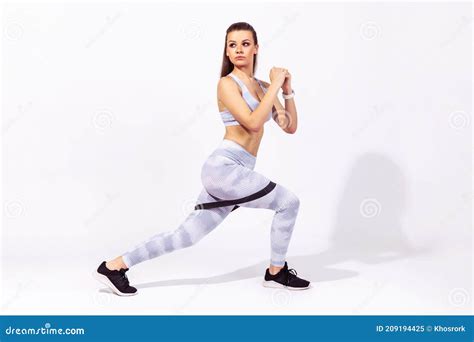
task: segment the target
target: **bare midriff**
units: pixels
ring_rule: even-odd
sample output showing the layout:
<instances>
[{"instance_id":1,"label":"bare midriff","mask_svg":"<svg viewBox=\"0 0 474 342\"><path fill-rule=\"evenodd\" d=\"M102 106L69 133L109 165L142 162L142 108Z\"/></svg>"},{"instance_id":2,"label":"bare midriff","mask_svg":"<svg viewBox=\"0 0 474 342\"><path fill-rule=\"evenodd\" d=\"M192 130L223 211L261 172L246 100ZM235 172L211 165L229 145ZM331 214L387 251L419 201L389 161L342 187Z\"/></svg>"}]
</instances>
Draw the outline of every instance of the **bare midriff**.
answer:
<instances>
[{"instance_id":1,"label":"bare midriff","mask_svg":"<svg viewBox=\"0 0 474 342\"><path fill-rule=\"evenodd\" d=\"M226 126L226 132L224 136L224 139L232 140L240 145L246 149L251 154L256 157L257 155L260 143L263 136L264 130L263 126L258 132L252 132L240 125L234 126Z\"/></svg>"},{"instance_id":2,"label":"bare midriff","mask_svg":"<svg viewBox=\"0 0 474 342\"><path fill-rule=\"evenodd\" d=\"M226 130L224 138L225 139L231 140L237 143L246 149L251 154L256 157L258 152L259 146L264 133L264 129L263 125L258 132L253 132L247 129L241 125L236 125L234 126L225 126ZM255 94L251 93L250 95L256 99L258 99L260 102L264 95L263 91L255 80L253 85L252 83L252 89L259 89ZM225 107L221 101L217 99L219 112L225 110ZM242 91L239 89L240 94L242 95Z\"/></svg>"}]
</instances>

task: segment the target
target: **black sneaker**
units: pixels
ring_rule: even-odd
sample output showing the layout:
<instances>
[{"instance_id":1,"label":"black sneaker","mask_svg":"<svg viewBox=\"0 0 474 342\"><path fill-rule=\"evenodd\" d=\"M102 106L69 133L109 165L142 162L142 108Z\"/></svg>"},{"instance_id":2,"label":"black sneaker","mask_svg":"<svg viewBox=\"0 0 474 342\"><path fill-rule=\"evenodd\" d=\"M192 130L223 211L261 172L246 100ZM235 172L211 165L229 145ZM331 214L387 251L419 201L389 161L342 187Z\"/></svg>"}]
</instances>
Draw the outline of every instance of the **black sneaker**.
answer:
<instances>
[{"instance_id":1,"label":"black sneaker","mask_svg":"<svg viewBox=\"0 0 474 342\"><path fill-rule=\"evenodd\" d=\"M124 296L131 296L137 294L137 290L135 287L129 286L129 281L127 275L125 274L129 269L129 268L117 270L109 270L106 266L106 261L103 261L97 269L93 274L96 279L114 291L117 295Z\"/></svg>"},{"instance_id":2,"label":"black sneaker","mask_svg":"<svg viewBox=\"0 0 474 342\"><path fill-rule=\"evenodd\" d=\"M289 269L286 261L284 266L276 275L271 275L267 267L266 271L263 284L264 287L277 288L285 288L291 290L302 290L306 289L311 288L310 282L301 278L297 277L297 272L293 269Z\"/></svg>"}]
</instances>

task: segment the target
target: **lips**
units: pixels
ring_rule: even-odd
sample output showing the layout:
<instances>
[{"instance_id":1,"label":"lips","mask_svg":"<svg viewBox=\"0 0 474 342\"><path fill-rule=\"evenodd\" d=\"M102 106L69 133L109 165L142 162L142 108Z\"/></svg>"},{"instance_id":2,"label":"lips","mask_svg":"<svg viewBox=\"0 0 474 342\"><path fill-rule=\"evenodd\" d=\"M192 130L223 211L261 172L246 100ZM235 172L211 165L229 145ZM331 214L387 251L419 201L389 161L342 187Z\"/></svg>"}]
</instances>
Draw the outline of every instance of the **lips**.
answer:
<instances>
[{"instance_id":1,"label":"lips","mask_svg":"<svg viewBox=\"0 0 474 342\"><path fill-rule=\"evenodd\" d=\"M246 58L242 56L238 56L238 57L235 58L237 59L244 59Z\"/></svg>"}]
</instances>

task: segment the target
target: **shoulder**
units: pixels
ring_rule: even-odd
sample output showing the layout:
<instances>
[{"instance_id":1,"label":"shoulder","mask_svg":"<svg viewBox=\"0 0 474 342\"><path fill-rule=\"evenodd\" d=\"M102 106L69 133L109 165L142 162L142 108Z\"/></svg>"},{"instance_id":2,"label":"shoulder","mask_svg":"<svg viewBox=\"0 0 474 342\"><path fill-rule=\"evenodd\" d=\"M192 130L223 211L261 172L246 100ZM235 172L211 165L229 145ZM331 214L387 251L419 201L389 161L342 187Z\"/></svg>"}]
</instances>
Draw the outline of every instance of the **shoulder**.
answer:
<instances>
[{"instance_id":1,"label":"shoulder","mask_svg":"<svg viewBox=\"0 0 474 342\"><path fill-rule=\"evenodd\" d=\"M219 91L234 90L239 88L235 81L229 76L224 76L219 79L217 87Z\"/></svg>"},{"instance_id":2,"label":"shoulder","mask_svg":"<svg viewBox=\"0 0 474 342\"><path fill-rule=\"evenodd\" d=\"M224 85L224 86L228 84L231 84L232 82L232 81L229 76L223 76L219 78L218 84L219 86Z\"/></svg>"},{"instance_id":3,"label":"shoulder","mask_svg":"<svg viewBox=\"0 0 474 342\"><path fill-rule=\"evenodd\" d=\"M224 88L231 87L234 85L235 85L235 81L228 76L223 76L219 79L218 84L218 86L219 88L224 87Z\"/></svg>"}]
</instances>

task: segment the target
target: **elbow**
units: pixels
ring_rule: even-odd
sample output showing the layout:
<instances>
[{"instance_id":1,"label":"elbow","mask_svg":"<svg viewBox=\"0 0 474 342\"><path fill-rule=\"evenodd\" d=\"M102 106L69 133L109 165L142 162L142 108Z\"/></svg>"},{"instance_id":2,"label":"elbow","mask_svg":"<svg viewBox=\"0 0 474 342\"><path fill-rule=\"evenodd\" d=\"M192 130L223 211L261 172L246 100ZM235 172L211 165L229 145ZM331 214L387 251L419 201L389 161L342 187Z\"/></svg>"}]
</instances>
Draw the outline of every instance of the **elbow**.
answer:
<instances>
[{"instance_id":1,"label":"elbow","mask_svg":"<svg viewBox=\"0 0 474 342\"><path fill-rule=\"evenodd\" d=\"M261 127L252 127L248 129L253 133L258 133L261 129Z\"/></svg>"},{"instance_id":2,"label":"elbow","mask_svg":"<svg viewBox=\"0 0 474 342\"><path fill-rule=\"evenodd\" d=\"M253 133L257 133L261 130L262 126L255 122L250 122L248 126L247 125L248 130L252 132Z\"/></svg>"}]
</instances>

